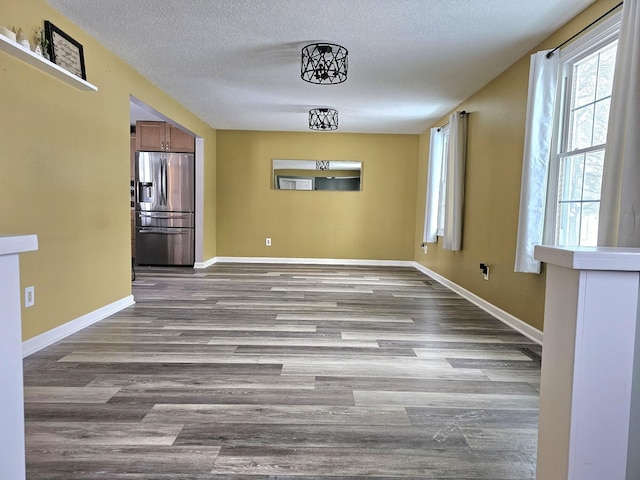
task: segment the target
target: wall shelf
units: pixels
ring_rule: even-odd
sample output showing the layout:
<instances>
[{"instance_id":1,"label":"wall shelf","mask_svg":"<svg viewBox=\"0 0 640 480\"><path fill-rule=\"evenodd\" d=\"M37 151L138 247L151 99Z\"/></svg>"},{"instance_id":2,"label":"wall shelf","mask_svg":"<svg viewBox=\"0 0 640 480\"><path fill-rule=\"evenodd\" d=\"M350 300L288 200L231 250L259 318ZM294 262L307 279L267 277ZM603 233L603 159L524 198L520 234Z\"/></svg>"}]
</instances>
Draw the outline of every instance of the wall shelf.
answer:
<instances>
[{"instance_id":1,"label":"wall shelf","mask_svg":"<svg viewBox=\"0 0 640 480\"><path fill-rule=\"evenodd\" d=\"M83 91L98 91L96 86L82 79L44 58L32 52L26 48L4 36L0 35L0 50L1 50L29 64L30 65L43 71L62 81Z\"/></svg>"}]
</instances>

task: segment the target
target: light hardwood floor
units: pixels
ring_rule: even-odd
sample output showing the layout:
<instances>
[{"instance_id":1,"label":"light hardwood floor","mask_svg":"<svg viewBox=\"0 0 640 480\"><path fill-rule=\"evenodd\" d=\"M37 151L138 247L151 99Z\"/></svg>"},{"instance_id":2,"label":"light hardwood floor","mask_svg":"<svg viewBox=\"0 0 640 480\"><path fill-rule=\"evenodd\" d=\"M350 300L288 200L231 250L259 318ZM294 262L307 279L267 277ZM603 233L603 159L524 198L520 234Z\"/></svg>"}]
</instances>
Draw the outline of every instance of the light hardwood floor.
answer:
<instances>
[{"instance_id":1,"label":"light hardwood floor","mask_svg":"<svg viewBox=\"0 0 640 480\"><path fill-rule=\"evenodd\" d=\"M526 480L535 478L540 365L537 345L412 268L218 264L203 270L180 268L138 268L134 289L136 304L25 359L26 442L28 479L229 479L395 479Z\"/></svg>"}]
</instances>

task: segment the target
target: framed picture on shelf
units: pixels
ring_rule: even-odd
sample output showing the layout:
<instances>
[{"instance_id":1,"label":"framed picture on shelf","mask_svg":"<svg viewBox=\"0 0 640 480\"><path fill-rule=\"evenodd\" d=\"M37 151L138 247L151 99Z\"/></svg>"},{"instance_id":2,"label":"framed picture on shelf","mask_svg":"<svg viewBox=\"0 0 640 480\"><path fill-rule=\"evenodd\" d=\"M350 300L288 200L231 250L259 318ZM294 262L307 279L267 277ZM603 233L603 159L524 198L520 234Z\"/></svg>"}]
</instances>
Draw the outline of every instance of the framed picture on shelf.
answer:
<instances>
[{"instance_id":1,"label":"framed picture on shelf","mask_svg":"<svg viewBox=\"0 0 640 480\"><path fill-rule=\"evenodd\" d=\"M45 20L45 35L48 41L48 49L51 61L59 66L81 78L86 81L86 75L83 50L82 45L50 22Z\"/></svg>"}]
</instances>

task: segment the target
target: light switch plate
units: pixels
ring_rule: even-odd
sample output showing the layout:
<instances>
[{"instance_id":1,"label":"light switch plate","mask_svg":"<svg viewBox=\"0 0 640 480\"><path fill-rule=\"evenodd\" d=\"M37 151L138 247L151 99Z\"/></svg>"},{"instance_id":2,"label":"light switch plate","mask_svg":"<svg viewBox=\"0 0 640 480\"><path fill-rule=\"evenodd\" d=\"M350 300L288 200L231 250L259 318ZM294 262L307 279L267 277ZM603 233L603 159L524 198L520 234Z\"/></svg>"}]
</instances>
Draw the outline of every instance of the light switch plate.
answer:
<instances>
[{"instance_id":1,"label":"light switch plate","mask_svg":"<svg viewBox=\"0 0 640 480\"><path fill-rule=\"evenodd\" d=\"M34 286L30 286L25 288L24 301L25 307L30 307L34 305L35 303L35 288Z\"/></svg>"}]
</instances>

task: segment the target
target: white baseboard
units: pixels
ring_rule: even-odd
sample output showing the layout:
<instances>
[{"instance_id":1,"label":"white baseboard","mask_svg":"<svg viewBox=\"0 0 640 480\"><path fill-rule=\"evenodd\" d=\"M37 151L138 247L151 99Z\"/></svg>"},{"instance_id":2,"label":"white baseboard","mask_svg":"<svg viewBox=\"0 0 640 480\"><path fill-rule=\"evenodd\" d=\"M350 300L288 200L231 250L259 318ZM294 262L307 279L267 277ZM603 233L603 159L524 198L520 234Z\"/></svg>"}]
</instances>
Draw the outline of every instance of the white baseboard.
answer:
<instances>
[{"instance_id":1,"label":"white baseboard","mask_svg":"<svg viewBox=\"0 0 640 480\"><path fill-rule=\"evenodd\" d=\"M216 257L209 259L202 262L195 262L193 268L196 269L201 269L206 268L213 265L217 263L218 261L217 257Z\"/></svg>"},{"instance_id":2,"label":"white baseboard","mask_svg":"<svg viewBox=\"0 0 640 480\"><path fill-rule=\"evenodd\" d=\"M130 295L119 300L57 327L25 341L22 344L22 348L23 358L28 356L70 335L107 317L129 306L134 304L134 297Z\"/></svg>"},{"instance_id":3,"label":"white baseboard","mask_svg":"<svg viewBox=\"0 0 640 480\"><path fill-rule=\"evenodd\" d=\"M487 312L510 327L542 346L543 338L543 332L535 328L523 321L503 310L488 302L482 298L469 291L422 265L415 261L413 266L420 271Z\"/></svg>"},{"instance_id":4,"label":"white baseboard","mask_svg":"<svg viewBox=\"0 0 640 480\"><path fill-rule=\"evenodd\" d=\"M414 261L384 260L371 260L349 259L308 258L264 257L216 257L216 263L224 262L233 263L245 263L282 264L306 264L329 265L342 265L365 266L379 266L414 267Z\"/></svg>"}]
</instances>

